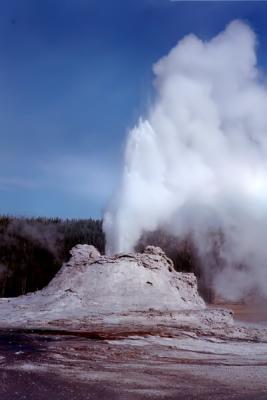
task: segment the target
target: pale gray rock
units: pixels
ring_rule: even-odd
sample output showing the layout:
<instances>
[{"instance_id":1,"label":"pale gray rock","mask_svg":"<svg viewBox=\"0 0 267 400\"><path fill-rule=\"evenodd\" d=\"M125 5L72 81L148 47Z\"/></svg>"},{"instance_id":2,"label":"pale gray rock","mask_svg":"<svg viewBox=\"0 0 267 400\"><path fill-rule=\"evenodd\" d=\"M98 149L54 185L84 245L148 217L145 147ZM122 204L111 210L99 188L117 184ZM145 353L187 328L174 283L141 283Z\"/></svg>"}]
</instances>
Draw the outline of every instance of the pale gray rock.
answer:
<instances>
[{"instance_id":1,"label":"pale gray rock","mask_svg":"<svg viewBox=\"0 0 267 400\"><path fill-rule=\"evenodd\" d=\"M79 325L77 321L86 321L85 325L97 321L110 323L123 322L132 323L137 322L141 324L168 323L179 325L185 324L194 327L201 326L206 327L214 322L217 326L231 325L233 321L231 313L227 311L213 310L208 310L197 289L197 282L195 274L176 272L173 267L173 263L159 247L148 246L143 253L126 253L109 257L101 254L93 246L85 245L77 245L71 251L71 258L61 269L47 287L37 292L11 299L0 299L0 326L49 326L64 320L65 324Z\"/></svg>"},{"instance_id":2,"label":"pale gray rock","mask_svg":"<svg viewBox=\"0 0 267 400\"><path fill-rule=\"evenodd\" d=\"M101 255L100 253L94 246L85 244L78 244L70 250L71 258L69 262L69 264L79 264L98 259Z\"/></svg>"}]
</instances>

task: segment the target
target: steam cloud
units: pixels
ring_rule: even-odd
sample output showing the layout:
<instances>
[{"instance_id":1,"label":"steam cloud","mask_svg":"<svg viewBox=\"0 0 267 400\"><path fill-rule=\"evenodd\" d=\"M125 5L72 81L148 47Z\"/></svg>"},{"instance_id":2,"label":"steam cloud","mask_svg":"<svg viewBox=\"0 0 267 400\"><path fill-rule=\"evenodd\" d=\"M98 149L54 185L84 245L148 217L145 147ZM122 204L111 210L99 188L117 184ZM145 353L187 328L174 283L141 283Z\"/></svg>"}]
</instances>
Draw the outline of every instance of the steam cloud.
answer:
<instances>
[{"instance_id":1,"label":"steam cloud","mask_svg":"<svg viewBox=\"0 0 267 400\"><path fill-rule=\"evenodd\" d=\"M256 64L256 37L251 28L241 21L233 21L217 36L206 43L192 34L180 41L167 56L159 60L153 67L157 96L147 119L141 119L136 127L130 131L125 152L125 164L119 189L104 216L104 226L107 242L107 252L112 253L132 250L143 232L163 228L168 232L180 236L191 232L197 244L205 266L212 273L213 264L209 259L213 244L211 232L223 231L223 236L218 251L218 258L224 266L213 276L213 282L218 292L229 298L238 298L254 287L267 297L267 89L261 72Z\"/></svg>"}]
</instances>

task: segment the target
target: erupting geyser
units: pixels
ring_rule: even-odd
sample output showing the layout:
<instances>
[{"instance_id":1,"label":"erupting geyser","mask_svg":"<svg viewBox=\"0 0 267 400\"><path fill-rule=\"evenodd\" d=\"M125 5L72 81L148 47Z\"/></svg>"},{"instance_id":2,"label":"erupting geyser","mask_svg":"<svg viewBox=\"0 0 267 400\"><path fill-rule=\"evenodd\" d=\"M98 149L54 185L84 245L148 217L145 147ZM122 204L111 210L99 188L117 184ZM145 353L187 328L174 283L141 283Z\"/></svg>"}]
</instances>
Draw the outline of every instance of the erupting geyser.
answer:
<instances>
[{"instance_id":1,"label":"erupting geyser","mask_svg":"<svg viewBox=\"0 0 267 400\"><path fill-rule=\"evenodd\" d=\"M108 254L132 250L143 231L152 231L160 227L173 234L181 236L190 232L193 236L206 267L212 268L208 255L210 251L210 233L221 230L224 236L220 245L218 256L224 267L214 278L215 288L225 296L237 298L256 286L262 294L267 296L267 248L265 242L267 235L267 89L262 72L257 68L255 51L256 43L255 35L249 26L239 21L233 21L223 32L209 41L203 41L191 34L179 42L168 55L159 60L153 67L157 95L153 106L146 119L141 119L135 128L130 131L125 152L125 163L120 186L104 217L104 228L106 233Z\"/></svg>"}]
</instances>

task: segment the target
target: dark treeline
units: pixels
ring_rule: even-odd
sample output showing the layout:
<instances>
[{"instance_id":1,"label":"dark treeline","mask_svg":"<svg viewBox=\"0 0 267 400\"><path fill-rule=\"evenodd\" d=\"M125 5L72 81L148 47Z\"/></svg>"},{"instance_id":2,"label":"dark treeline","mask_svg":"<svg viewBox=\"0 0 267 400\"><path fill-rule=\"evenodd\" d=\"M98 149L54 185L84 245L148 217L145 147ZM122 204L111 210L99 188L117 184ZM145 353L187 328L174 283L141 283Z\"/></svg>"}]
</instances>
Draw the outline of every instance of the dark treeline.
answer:
<instances>
[{"instance_id":1,"label":"dark treeline","mask_svg":"<svg viewBox=\"0 0 267 400\"><path fill-rule=\"evenodd\" d=\"M105 239L102 227L102 221L90 219L78 220L62 220L58 218L21 218L2 216L0 220L0 297L11 297L41 289L49 283L64 262L69 259L69 252L72 247L79 243L93 244L100 252L104 254ZM205 286L203 278L200 273L201 269L197 251L189 236L180 240L159 230L155 232L143 235L135 249L142 252L146 245L153 245L160 246L173 261L176 271L195 272L199 279L201 288Z\"/></svg>"},{"instance_id":2,"label":"dark treeline","mask_svg":"<svg viewBox=\"0 0 267 400\"><path fill-rule=\"evenodd\" d=\"M69 250L75 245L79 243L90 243L94 245L102 252L104 251L104 238L101 221L92 219L80 220L68 220L40 218L18 218L6 216L0 217L0 297L13 297L40 289L47 285L59 269L64 261L68 260L69 256Z\"/></svg>"}]
</instances>

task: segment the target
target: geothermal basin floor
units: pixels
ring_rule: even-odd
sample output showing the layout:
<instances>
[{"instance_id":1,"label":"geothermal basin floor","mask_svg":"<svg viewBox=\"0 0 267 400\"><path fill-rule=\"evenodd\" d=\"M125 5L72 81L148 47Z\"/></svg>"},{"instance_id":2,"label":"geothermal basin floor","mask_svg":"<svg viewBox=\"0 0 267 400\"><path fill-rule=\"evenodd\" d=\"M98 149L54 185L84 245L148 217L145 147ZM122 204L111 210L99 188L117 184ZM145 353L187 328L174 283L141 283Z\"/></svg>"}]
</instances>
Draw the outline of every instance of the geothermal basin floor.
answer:
<instances>
[{"instance_id":1,"label":"geothermal basin floor","mask_svg":"<svg viewBox=\"0 0 267 400\"><path fill-rule=\"evenodd\" d=\"M119 400L162 399L178 400L183 399L252 399L250 400L267 399L267 343L252 341L226 339L210 336L204 336L193 331L176 330L175 336L163 328L151 336L148 332L115 329L111 327L106 331L94 332L26 331L0 330L0 400L35 399L45 400L50 399L64 400L73 399Z\"/></svg>"},{"instance_id":2,"label":"geothermal basin floor","mask_svg":"<svg viewBox=\"0 0 267 400\"><path fill-rule=\"evenodd\" d=\"M0 300L0 400L74 400L93 399L97 400L196 399L231 399L248 400L267 399L267 330L262 327L243 327L238 323L234 324L231 311L207 307L197 291L197 281L195 275L176 272L173 268L173 264L160 249L149 245L142 254L121 254L110 257L100 255L94 247L87 245L77 245L71 251L72 258L61 269L45 289L16 298Z\"/></svg>"}]
</instances>

